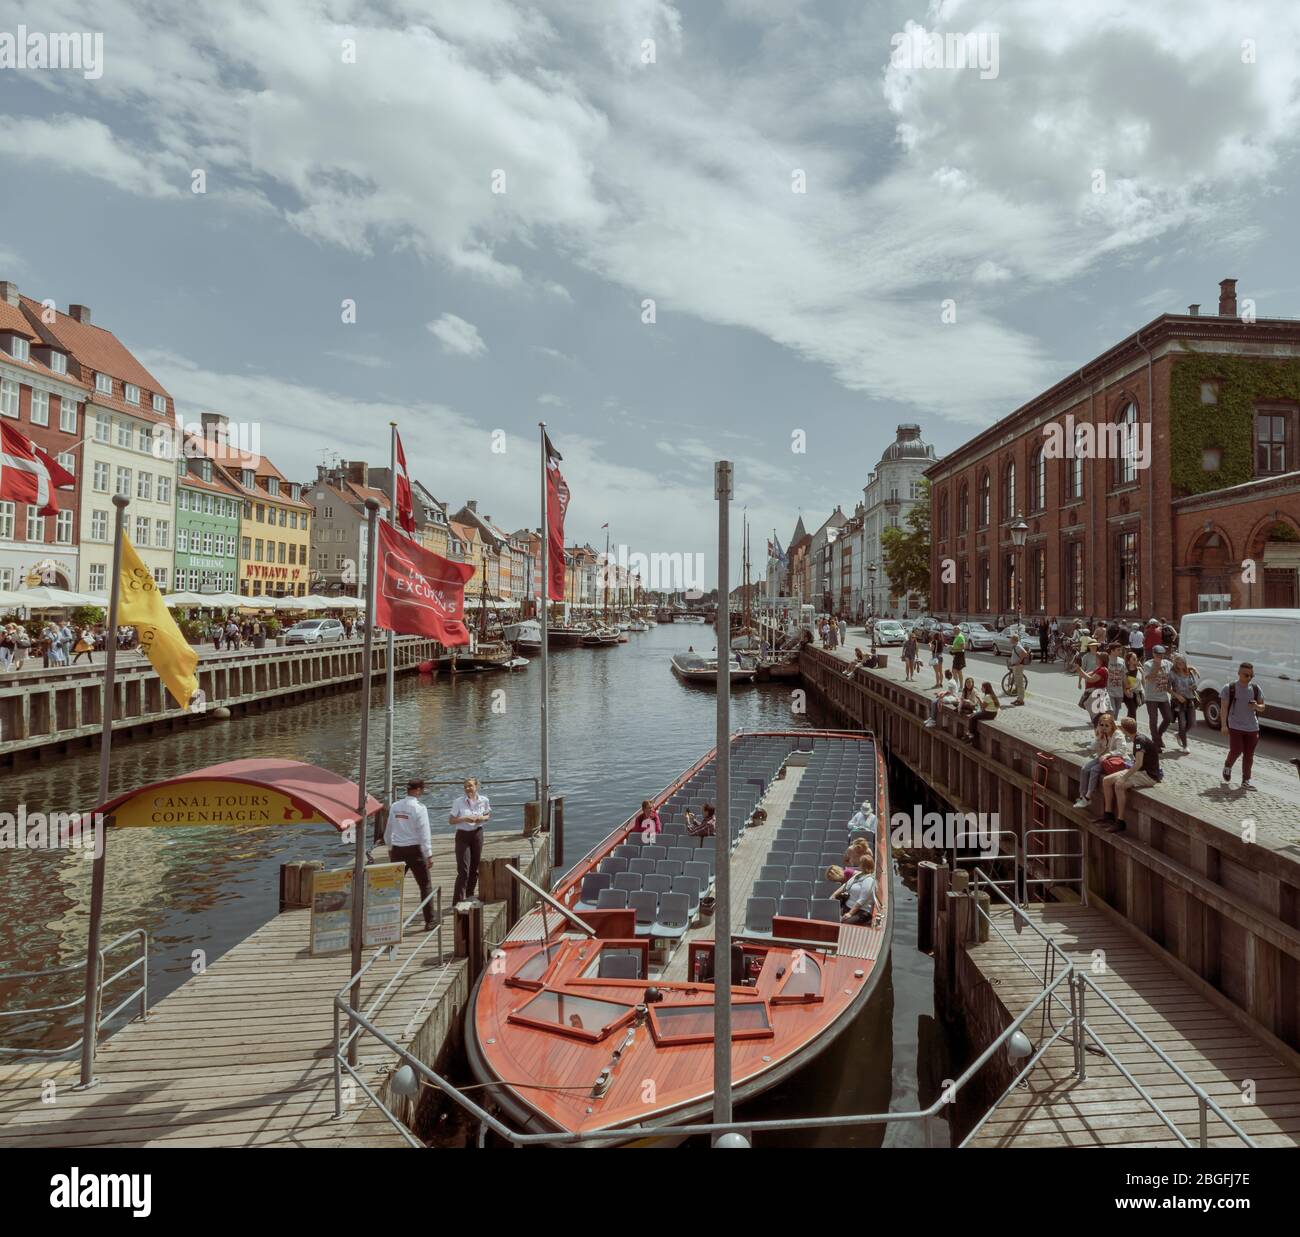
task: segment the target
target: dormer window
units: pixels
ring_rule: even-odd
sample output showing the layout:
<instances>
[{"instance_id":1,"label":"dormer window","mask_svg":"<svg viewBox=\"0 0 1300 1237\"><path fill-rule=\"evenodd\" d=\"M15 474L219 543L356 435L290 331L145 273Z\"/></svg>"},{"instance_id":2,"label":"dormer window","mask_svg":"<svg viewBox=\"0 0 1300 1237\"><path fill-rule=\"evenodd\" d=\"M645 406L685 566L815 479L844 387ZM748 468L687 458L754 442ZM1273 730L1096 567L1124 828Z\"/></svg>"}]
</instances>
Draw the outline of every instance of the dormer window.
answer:
<instances>
[{"instance_id":1,"label":"dormer window","mask_svg":"<svg viewBox=\"0 0 1300 1237\"><path fill-rule=\"evenodd\" d=\"M241 472L241 480L244 487L250 489L255 488L255 474L253 469L243 469Z\"/></svg>"},{"instance_id":2,"label":"dormer window","mask_svg":"<svg viewBox=\"0 0 1300 1237\"><path fill-rule=\"evenodd\" d=\"M124 397L126 402L137 405L140 403L140 388L133 384L127 383L124 387Z\"/></svg>"},{"instance_id":3,"label":"dormer window","mask_svg":"<svg viewBox=\"0 0 1300 1237\"><path fill-rule=\"evenodd\" d=\"M49 363L49 368L56 374L66 374L67 370L67 358L65 353L51 349Z\"/></svg>"},{"instance_id":4,"label":"dormer window","mask_svg":"<svg viewBox=\"0 0 1300 1237\"><path fill-rule=\"evenodd\" d=\"M152 406L154 411L160 413L166 413L167 405L165 396L158 394L152 394Z\"/></svg>"},{"instance_id":5,"label":"dormer window","mask_svg":"<svg viewBox=\"0 0 1300 1237\"><path fill-rule=\"evenodd\" d=\"M290 485L290 497L295 501L300 501L301 486L297 482Z\"/></svg>"},{"instance_id":6,"label":"dormer window","mask_svg":"<svg viewBox=\"0 0 1300 1237\"><path fill-rule=\"evenodd\" d=\"M111 395L113 390L113 381L111 376L101 372L96 372L95 379L95 388L97 392Z\"/></svg>"},{"instance_id":7,"label":"dormer window","mask_svg":"<svg viewBox=\"0 0 1300 1237\"><path fill-rule=\"evenodd\" d=\"M10 336L8 351L14 359L25 362L29 360L29 341L21 336L15 334Z\"/></svg>"},{"instance_id":8,"label":"dormer window","mask_svg":"<svg viewBox=\"0 0 1300 1237\"><path fill-rule=\"evenodd\" d=\"M205 482L211 482L213 477L213 468L211 459L204 459L200 461L200 475Z\"/></svg>"},{"instance_id":9,"label":"dormer window","mask_svg":"<svg viewBox=\"0 0 1300 1237\"><path fill-rule=\"evenodd\" d=\"M266 492L274 497L279 495L279 482L278 478L272 477L266 478Z\"/></svg>"}]
</instances>

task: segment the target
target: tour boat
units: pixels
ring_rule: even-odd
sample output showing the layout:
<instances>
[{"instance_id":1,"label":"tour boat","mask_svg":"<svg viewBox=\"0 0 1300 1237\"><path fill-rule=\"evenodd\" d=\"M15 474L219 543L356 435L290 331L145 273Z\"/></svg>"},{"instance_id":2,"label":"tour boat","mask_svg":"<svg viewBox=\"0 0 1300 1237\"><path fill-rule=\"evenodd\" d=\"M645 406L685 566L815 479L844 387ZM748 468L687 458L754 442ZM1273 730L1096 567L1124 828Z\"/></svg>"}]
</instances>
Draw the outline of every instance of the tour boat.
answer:
<instances>
[{"instance_id":1,"label":"tour boat","mask_svg":"<svg viewBox=\"0 0 1300 1237\"><path fill-rule=\"evenodd\" d=\"M575 647L583 643L583 639L587 631L586 626L564 625L551 625L548 630L548 647Z\"/></svg>"},{"instance_id":2,"label":"tour boat","mask_svg":"<svg viewBox=\"0 0 1300 1237\"><path fill-rule=\"evenodd\" d=\"M688 652L671 655L671 666L674 673L684 681L716 684L718 676L718 659L716 653L704 654ZM753 681L756 671L754 667L744 665L734 653L730 660L730 678L733 684Z\"/></svg>"},{"instance_id":3,"label":"tour boat","mask_svg":"<svg viewBox=\"0 0 1300 1237\"><path fill-rule=\"evenodd\" d=\"M713 1025L715 925L711 919L716 838L695 839L685 832L684 812L716 797L716 753L710 752L654 799L664 831L648 835L630 818L581 859L552 893L523 915L496 950L471 994L465 1025L469 1061L484 1098L519 1130L532 1133L615 1131L638 1143L681 1141L664 1127L710 1119L714 1073ZM878 829L876 906L871 924L846 925L823 872L848 844L847 821L862 801L871 801L881 822L889 820L885 763L873 737L860 731L801 731L739 734L731 739L731 921L724 935L732 962L732 1088L738 1106L792 1075L825 1050L865 1008L887 967L891 931L892 883L888 828Z\"/></svg>"},{"instance_id":4,"label":"tour boat","mask_svg":"<svg viewBox=\"0 0 1300 1237\"><path fill-rule=\"evenodd\" d=\"M526 619L507 625L504 630L504 638L510 642L518 653L531 653L540 652L542 644L541 624L535 619Z\"/></svg>"}]
</instances>

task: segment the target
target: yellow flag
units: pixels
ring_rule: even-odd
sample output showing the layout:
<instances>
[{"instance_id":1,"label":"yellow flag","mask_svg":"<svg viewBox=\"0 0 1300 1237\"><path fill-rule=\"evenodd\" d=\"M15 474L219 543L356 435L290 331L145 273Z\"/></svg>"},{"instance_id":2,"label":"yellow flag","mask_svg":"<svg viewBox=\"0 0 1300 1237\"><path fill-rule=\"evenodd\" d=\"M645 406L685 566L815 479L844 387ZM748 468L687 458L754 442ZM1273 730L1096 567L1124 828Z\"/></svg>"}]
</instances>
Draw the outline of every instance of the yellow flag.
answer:
<instances>
[{"instance_id":1,"label":"yellow flag","mask_svg":"<svg viewBox=\"0 0 1300 1237\"><path fill-rule=\"evenodd\" d=\"M198 654L181 633L148 571L131 542L123 532L118 610L118 623L135 626L141 648L175 700L183 708L191 706L198 691L198 683L194 672L198 662ZM109 632L107 638L115 638L115 633Z\"/></svg>"}]
</instances>

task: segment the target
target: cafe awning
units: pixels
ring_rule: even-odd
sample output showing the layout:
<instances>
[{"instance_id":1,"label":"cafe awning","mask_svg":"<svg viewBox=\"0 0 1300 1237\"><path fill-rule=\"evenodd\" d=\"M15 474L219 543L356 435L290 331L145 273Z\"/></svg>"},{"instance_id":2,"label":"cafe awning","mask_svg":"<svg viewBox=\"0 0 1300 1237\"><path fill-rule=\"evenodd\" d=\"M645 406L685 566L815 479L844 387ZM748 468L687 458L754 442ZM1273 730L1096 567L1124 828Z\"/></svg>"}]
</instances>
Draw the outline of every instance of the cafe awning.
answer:
<instances>
[{"instance_id":1,"label":"cafe awning","mask_svg":"<svg viewBox=\"0 0 1300 1237\"><path fill-rule=\"evenodd\" d=\"M283 759L242 759L198 769L119 795L98 809L107 823L119 827L168 827L204 825L265 826L331 824L341 833L357 823L358 787L334 772L302 762ZM366 817L381 809L380 801L368 796Z\"/></svg>"}]
</instances>

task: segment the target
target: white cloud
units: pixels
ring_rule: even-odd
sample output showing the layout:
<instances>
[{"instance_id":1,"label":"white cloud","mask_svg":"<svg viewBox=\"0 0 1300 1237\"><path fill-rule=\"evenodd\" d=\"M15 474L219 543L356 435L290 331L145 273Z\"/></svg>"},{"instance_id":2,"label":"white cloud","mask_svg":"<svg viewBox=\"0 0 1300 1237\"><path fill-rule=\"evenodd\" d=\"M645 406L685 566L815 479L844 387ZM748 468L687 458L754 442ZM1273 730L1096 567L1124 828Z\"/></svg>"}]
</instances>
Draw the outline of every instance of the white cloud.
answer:
<instances>
[{"instance_id":1,"label":"white cloud","mask_svg":"<svg viewBox=\"0 0 1300 1237\"><path fill-rule=\"evenodd\" d=\"M467 321L451 313L444 313L437 319L426 324L427 330L437 338L446 352L453 355L475 357L483 355L487 352L487 348L477 328Z\"/></svg>"},{"instance_id":2,"label":"white cloud","mask_svg":"<svg viewBox=\"0 0 1300 1237\"><path fill-rule=\"evenodd\" d=\"M549 393L538 396L537 403L545 406L562 407L566 406L567 401L557 395Z\"/></svg>"}]
</instances>

